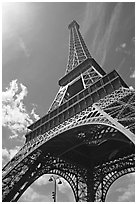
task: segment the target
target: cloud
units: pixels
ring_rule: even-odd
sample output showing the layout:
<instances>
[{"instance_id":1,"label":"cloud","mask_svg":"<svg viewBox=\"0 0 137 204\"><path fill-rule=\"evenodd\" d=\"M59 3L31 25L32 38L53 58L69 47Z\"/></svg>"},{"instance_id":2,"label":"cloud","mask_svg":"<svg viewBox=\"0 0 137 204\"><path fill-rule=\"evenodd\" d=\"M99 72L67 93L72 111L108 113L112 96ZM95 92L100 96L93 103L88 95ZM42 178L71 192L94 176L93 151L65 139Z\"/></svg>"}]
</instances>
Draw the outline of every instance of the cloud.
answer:
<instances>
[{"instance_id":1,"label":"cloud","mask_svg":"<svg viewBox=\"0 0 137 204\"><path fill-rule=\"evenodd\" d=\"M67 193L70 188L70 185L69 184L65 179L61 178L61 180L62 184L58 184L58 188L61 193Z\"/></svg>"},{"instance_id":2,"label":"cloud","mask_svg":"<svg viewBox=\"0 0 137 204\"><path fill-rule=\"evenodd\" d=\"M19 151L20 147L21 146L17 146L13 149L11 149L7 150L6 148L2 149L2 156L7 158L10 159Z\"/></svg>"},{"instance_id":3,"label":"cloud","mask_svg":"<svg viewBox=\"0 0 137 204\"><path fill-rule=\"evenodd\" d=\"M7 157L5 158L10 158L8 150L5 148L3 149L2 150L2 158Z\"/></svg>"},{"instance_id":4,"label":"cloud","mask_svg":"<svg viewBox=\"0 0 137 204\"><path fill-rule=\"evenodd\" d=\"M11 161L11 157L12 159L14 155L19 151L20 147L21 146L17 146L13 149L10 149L9 151L9 155Z\"/></svg>"},{"instance_id":5,"label":"cloud","mask_svg":"<svg viewBox=\"0 0 137 204\"><path fill-rule=\"evenodd\" d=\"M40 189L40 186L35 186L32 184L33 185L29 187L24 193L19 200L19 202L53 202L53 201L51 194L52 190L53 192L53 188L52 186L51 190L46 190L49 186L48 185L46 189L44 186L43 185ZM58 184L57 187L58 191L57 189L57 200L61 201L65 201L66 198L69 201L67 202L71 202L75 200L74 197L72 190L70 192L70 188L67 188L65 192L63 192L60 188L59 190L59 185L60 187L64 185ZM43 184L42 179L39 180L41 184ZM44 178L43 176L39 178L43 178L43 179L43 181L46 175L44 175ZM45 190L46 191L41 191L41 188L45 189ZM63 180L65 180L61 178L61 182ZM47 174L48 178L50 175ZM36 184L36 180L35 183L33 184ZM65 185L67 185L66 183ZM48 183L49 185L49 182Z\"/></svg>"},{"instance_id":6,"label":"cloud","mask_svg":"<svg viewBox=\"0 0 137 204\"><path fill-rule=\"evenodd\" d=\"M109 190L106 198L106 202L134 202L135 200L135 173L130 173L128 174L127 174L121 177L115 181L112 185Z\"/></svg>"},{"instance_id":7,"label":"cloud","mask_svg":"<svg viewBox=\"0 0 137 204\"><path fill-rule=\"evenodd\" d=\"M118 185L117 188L114 190L118 193L117 202L134 202L135 200L135 173L130 173L126 175L122 178L124 178L123 182L124 182L122 186L120 184L118 188Z\"/></svg>"},{"instance_id":8,"label":"cloud","mask_svg":"<svg viewBox=\"0 0 137 204\"><path fill-rule=\"evenodd\" d=\"M24 193L19 200L19 202L46 202L47 200L47 202L51 200L51 197L50 199L51 195L50 197L46 195L43 195L37 192L31 187L29 187Z\"/></svg>"},{"instance_id":9,"label":"cloud","mask_svg":"<svg viewBox=\"0 0 137 204\"><path fill-rule=\"evenodd\" d=\"M35 109L36 111L36 107L34 107L31 112L31 114L34 118L35 120L39 120L40 118L40 117L37 113L36 115ZM35 106L34 103L33 106Z\"/></svg>"},{"instance_id":10,"label":"cloud","mask_svg":"<svg viewBox=\"0 0 137 204\"><path fill-rule=\"evenodd\" d=\"M10 159L10 156L8 151L5 147L3 150L2 148L2 166L5 166L6 162L7 164Z\"/></svg>"},{"instance_id":11,"label":"cloud","mask_svg":"<svg viewBox=\"0 0 137 204\"><path fill-rule=\"evenodd\" d=\"M131 73L130 78L135 78L135 69L132 74Z\"/></svg>"},{"instance_id":12,"label":"cloud","mask_svg":"<svg viewBox=\"0 0 137 204\"><path fill-rule=\"evenodd\" d=\"M60 184L58 184L59 179L58 181L57 179L57 183L58 189L61 193L65 193L68 192L69 188L70 190L70 185L69 184L65 179L60 177L60 179L62 183ZM35 181L35 185L42 186L40 185L45 185L49 184L49 179L51 176L51 174L46 174L40 177ZM55 174L54 176L56 176Z\"/></svg>"},{"instance_id":13,"label":"cloud","mask_svg":"<svg viewBox=\"0 0 137 204\"><path fill-rule=\"evenodd\" d=\"M17 137L26 133L27 131L27 126L31 124L40 117L34 112L34 109L32 109L31 113L28 112L25 105L24 104L24 99L27 95L28 94L27 87L22 84L23 83L18 83L16 78L16 80L12 80L12 82L10 82L9 87L6 88L6 91L3 91L2 94L2 124L4 127L8 127L8 128L12 133L13 134L9 137L12 138Z\"/></svg>"},{"instance_id":14,"label":"cloud","mask_svg":"<svg viewBox=\"0 0 137 204\"><path fill-rule=\"evenodd\" d=\"M24 3L21 4L15 3L10 4L12 3L5 2L7 3L3 3L2 8L2 28L3 37L2 35L3 45L3 50L5 50L6 61L17 57L20 52L24 52L22 53L28 58L30 55L30 51L27 46L25 40L24 30L26 33L26 28L31 25L29 25L31 21L29 21L30 13L28 9L30 7ZM22 33L24 35L19 35ZM26 14L28 15L23 15Z\"/></svg>"},{"instance_id":15,"label":"cloud","mask_svg":"<svg viewBox=\"0 0 137 204\"><path fill-rule=\"evenodd\" d=\"M39 186L44 185L50 184L49 183L49 179L51 175L47 174L44 175L38 178L35 182L35 184Z\"/></svg>"},{"instance_id":16,"label":"cloud","mask_svg":"<svg viewBox=\"0 0 137 204\"><path fill-rule=\"evenodd\" d=\"M126 43L122 43L122 44L119 45L121 46L116 47L115 51L117 52L122 51L124 51L122 50L126 47Z\"/></svg>"},{"instance_id":17,"label":"cloud","mask_svg":"<svg viewBox=\"0 0 137 204\"><path fill-rule=\"evenodd\" d=\"M95 40L95 46L94 46L96 51L96 55L100 60L101 67L102 65L103 67L106 58L107 52L109 49L114 39L114 36L116 32L119 20L121 10L122 6L122 3L117 3L114 9L110 18L110 20L103 35L100 37L100 41L97 36ZM99 35L99 34L103 28L102 26L104 26L102 23L98 29L98 37Z\"/></svg>"},{"instance_id":18,"label":"cloud","mask_svg":"<svg viewBox=\"0 0 137 204\"><path fill-rule=\"evenodd\" d=\"M133 70L133 67L130 67L131 75L130 73L130 78L133 78L134 80L135 76L135 70Z\"/></svg>"},{"instance_id":19,"label":"cloud","mask_svg":"<svg viewBox=\"0 0 137 204\"><path fill-rule=\"evenodd\" d=\"M21 37L18 37L19 41L19 46L24 53L26 57L29 57L30 55L29 51L24 41Z\"/></svg>"},{"instance_id":20,"label":"cloud","mask_svg":"<svg viewBox=\"0 0 137 204\"><path fill-rule=\"evenodd\" d=\"M126 43L122 43L124 44L120 44L120 46L116 47L115 51L121 53L122 53L129 56L132 55L133 55L134 58L134 49L132 52L132 49L128 50L130 49L125 49L126 47Z\"/></svg>"},{"instance_id":21,"label":"cloud","mask_svg":"<svg viewBox=\"0 0 137 204\"><path fill-rule=\"evenodd\" d=\"M119 196L117 201L120 202L134 202L135 200L135 173L131 174L128 174L127 177L128 178L130 179L130 183L126 184L128 185L117 189L115 190L121 194L120 196Z\"/></svg>"},{"instance_id":22,"label":"cloud","mask_svg":"<svg viewBox=\"0 0 137 204\"><path fill-rule=\"evenodd\" d=\"M85 14L81 30L82 30L82 33L85 34L87 33L89 29L90 29L95 32L91 34L95 37L92 38L91 46L92 52L94 56L100 64L102 66L104 65L107 53L112 44L113 40L114 42L114 37L118 27L119 20L122 7L122 3L120 2L116 3L110 15L108 12L107 12L109 4L103 2L97 3L93 2L95 3L87 3L86 9L85 10ZM125 46L124 43L123 46Z\"/></svg>"},{"instance_id":23,"label":"cloud","mask_svg":"<svg viewBox=\"0 0 137 204\"><path fill-rule=\"evenodd\" d=\"M81 27L81 31L84 36L87 33L91 26L98 22L103 13L104 7L104 3L100 2L101 3L92 2L92 3L90 2L86 4L85 10L84 17Z\"/></svg>"},{"instance_id":24,"label":"cloud","mask_svg":"<svg viewBox=\"0 0 137 204\"><path fill-rule=\"evenodd\" d=\"M35 184L39 186L44 185L50 184L49 183L49 179L51 176L51 174L46 174L38 178L35 182ZM62 183L63 184L58 184L59 179L58 181L57 179L57 183L59 191L61 191L63 193L67 192L65 191L69 189L67 188L70 188L70 186L67 181L63 178L60 177L60 179Z\"/></svg>"},{"instance_id":25,"label":"cloud","mask_svg":"<svg viewBox=\"0 0 137 204\"><path fill-rule=\"evenodd\" d=\"M126 43L124 43L120 45L122 46L120 47L125 48L126 47Z\"/></svg>"},{"instance_id":26,"label":"cloud","mask_svg":"<svg viewBox=\"0 0 137 204\"><path fill-rule=\"evenodd\" d=\"M17 146L13 149L10 149L8 150L5 148L2 149L2 165L4 166L8 161L12 159L15 154L19 151L20 147L21 146Z\"/></svg>"},{"instance_id":27,"label":"cloud","mask_svg":"<svg viewBox=\"0 0 137 204\"><path fill-rule=\"evenodd\" d=\"M135 201L135 191L134 193L135 189L135 184L130 184L129 183L128 188L125 188L117 189L118 192L123 193L120 197L119 195L118 202L129 202L127 201L132 202L134 199Z\"/></svg>"}]
</instances>

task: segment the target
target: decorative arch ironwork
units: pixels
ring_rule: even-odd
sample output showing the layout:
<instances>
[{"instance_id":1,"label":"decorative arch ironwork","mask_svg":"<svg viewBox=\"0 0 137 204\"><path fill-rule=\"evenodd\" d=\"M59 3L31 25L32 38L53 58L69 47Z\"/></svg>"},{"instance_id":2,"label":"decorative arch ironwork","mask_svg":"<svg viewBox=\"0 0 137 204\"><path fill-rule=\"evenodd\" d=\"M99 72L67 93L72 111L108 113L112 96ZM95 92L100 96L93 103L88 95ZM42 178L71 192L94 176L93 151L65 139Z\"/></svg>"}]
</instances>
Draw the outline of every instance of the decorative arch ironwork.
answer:
<instances>
[{"instance_id":1,"label":"decorative arch ironwork","mask_svg":"<svg viewBox=\"0 0 137 204\"><path fill-rule=\"evenodd\" d=\"M118 179L123 176L127 174L135 172L135 155L133 154L123 158L119 158L118 160L108 163L104 164L105 169L102 170L103 177L102 178L102 183L100 183L98 182L96 186L96 201L100 202L102 197L104 202L105 201L108 191L113 183ZM104 171L107 170L107 172ZM103 192L102 190L103 187ZM111 169L110 167L111 165ZM102 195L103 193L103 197ZM101 186L102 185L104 186Z\"/></svg>"},{"instance_id":2,"label":"decorative arch ironwork","mask_svg":"<svg viewBox=\"0 0 137 204\"><path fill-rule=\"evenodd\" d=\"M52 165L45 161L43 163L39 162L35 170L31 172L28 178L27 177L27 182L25 182L19 190L19 192L16 192L16 193L12 200L14 202L18 200L22 194L26 191L28 187L40 177L45 174L55 174L62 177L63 178L68 182L74 194L76 202L77 201L81 198L78 195L78 189L77 189L78 187L81 193L81 191L80 186L82 182L82 179L84 184L85 184L84 178L80 175L84 173L82 172L87 170L86 169L79 167L75 165L71 164L59 159L60 158L53 158L52 161L56 161L55 163L53 162ZM84 193L85 195L85 190ZM72 167L73 165L73 169ZM81 179L81 183L80 182ZM65 170L66 169L68 170Z\"/></svg>"},{"instance_id":3,"label":"decorative arch ironwork","mask_svg":"<svg viewBox=\"0 0 137 204\"><path fill-rule=\"evenodd\" d=\"M19 180L16 181L16 178L21 179L22 179L24 172L26 177L28 171L30 173L29 174L27 178L28 182L21 183L23 187L20 188L20 192L17 192L12 200L13 201L17 201L24 191L37 179L42 175L46 173L54 173L59 175L63 177L67 180L73 190L76 201L85 201L87 200L86 189L87 189L86 184L87 186L86 179L86 173L87 169L81 168L76 165L72 164L67 164L67 162L63 163L61 161L58 157L57 159L49 155L43 155L42 149L38 148L38 149L25 158L24 157L23 163L19 163L16 167L15 173L16 177L14 180L14 176L12 171L12 178L10 182L9 183L9 187L14 183L18 182ZM102 140L108 139L107 134L108 132L109 136L109 140L110 138L110 132L112 135L113 131L117 135L117 131L113 128L109 126L108 126L99 124L94 126L94 128L92 126L92 133L94 133L93 129L99 130L97 135L93 134L94 138L89 135L85 134L85 132L84 131L78 132L77 137L81 140L82 138L80 145L82 145L84 140L84 143L92 144L96 145L101 143ZM115 167L115 171L118 175L112 173L111 176L113 179L110 179L110 174L113 164L111 160L109 164L109 162L101 164L103 165L103 171L104 172L103 179L103 183L105 180L105 185L103 187L104 191L103 195L104 196L99 198L95 197L95 200L100 200L104 199L105 201L106 194L109 188L114 181L114 179L118 179L121 174L122 173L118 173ZM96 168L98 168L94 165L94 169L92 169L94 176L94 194L96 191L98 195L99 193L99 187L101 184L100 178L101 172L101 166L97 167L99 168L98 173L97 174ZM74 179L76 182L76 178L79 178L78 183L80 183L80 179L84 181L81 185L81 187L80 187L75 184L74 183ZM67 168L65 173L61 170L64 169L65 165L69 165L69 172L67 172ZM120 171L124 174L126 172L126 166L128 166L125 159L125 166L122 167L125 168L125 169L124 171ZM101 136L101 140L97 139L100 134L105 134ZM29 163L31 164L31 168L30 168L26 165ZM130 167L134 167L134 163L133 161L132 166L130 162ZM79 194L81 193L81 192L84 193L83 194L81 198ZM105 173L104 169L108 169L110 170L106 172ZM34 170L35 171L31 170L34 164ZM82 186L85 189L82 192ZM81 175L79 174L80 170L82 172ZM132 171L134 171L134 168L131 168ZM16 173L17 171L19 175L16 175ZM122 142L128 142L123 140ZM70 174L70 168L72 172ZM42 160L44 162L41 162L41 158ZM82 126L82 128L84 127L86 126ZM122 161L121 159L120 157L120 161ZM54 161L56 161L55 165ZM84 170L85 173L83 173ZM83 179L85 178L85 181ZM106 129L103 128L105 127ZM108 177L108 182L107 180Z\"/></svg>"}]
</instances>

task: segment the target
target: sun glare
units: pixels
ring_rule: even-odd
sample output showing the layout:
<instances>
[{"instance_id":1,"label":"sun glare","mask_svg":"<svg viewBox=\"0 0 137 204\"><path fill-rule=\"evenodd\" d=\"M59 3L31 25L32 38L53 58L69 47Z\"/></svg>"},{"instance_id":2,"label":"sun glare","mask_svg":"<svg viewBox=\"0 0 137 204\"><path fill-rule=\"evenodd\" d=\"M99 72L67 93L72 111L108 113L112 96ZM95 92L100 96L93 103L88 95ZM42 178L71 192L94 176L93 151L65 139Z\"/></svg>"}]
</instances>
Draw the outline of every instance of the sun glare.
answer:
<instances>
[{"instance_id":1,"label":"sun glare","mask_svg":"<svg viewBox=\"0 0 137 204\"><path fill-rule=\"evenodd\" d=\"M17 16L20 15L18 16L23 15L24 15L27 8L27 3L19 2L21 3L17 2L14 2L10 3L6 2L8 3L3 3L2 6L3 15L6 15L7 17L11 17L15 15Z\"/></svg>"},{"instance_id":2,"label":"sun glare","mask_svg":"<svg viewBox=\"0 0 137 204\"><path fill-rule=\"evenodd\" d=\"M28 9L28 5L27 3L19 2L21 3L17 2L13 2L11 3L6 2L2 4L2 14L3 34L7 33L8 32L9 34L12 29L16 29L20 28L20 26L25 24L27 23L29 19L28 20L29 14Z\"/></svg>"}]
</instances>

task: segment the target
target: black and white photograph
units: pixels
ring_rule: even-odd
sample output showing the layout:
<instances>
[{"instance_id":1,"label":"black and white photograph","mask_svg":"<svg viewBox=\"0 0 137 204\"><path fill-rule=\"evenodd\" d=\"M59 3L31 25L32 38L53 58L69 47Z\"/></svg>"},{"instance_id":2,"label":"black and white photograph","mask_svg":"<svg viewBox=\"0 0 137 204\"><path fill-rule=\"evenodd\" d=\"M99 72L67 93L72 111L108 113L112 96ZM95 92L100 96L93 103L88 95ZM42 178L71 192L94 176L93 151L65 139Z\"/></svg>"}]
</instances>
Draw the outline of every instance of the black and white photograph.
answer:
<instances>
[{"instance_id":1,"label":"black and white photograph","mask_svg":"<svg viewBox=\"0 0 137 204\"><path fill-rule=\"evenodd\" d=\"M135 2L84 2L28 2L10 2L2 1L2 187L2 202L135 202Z\"/></svg>"}]
</instances>

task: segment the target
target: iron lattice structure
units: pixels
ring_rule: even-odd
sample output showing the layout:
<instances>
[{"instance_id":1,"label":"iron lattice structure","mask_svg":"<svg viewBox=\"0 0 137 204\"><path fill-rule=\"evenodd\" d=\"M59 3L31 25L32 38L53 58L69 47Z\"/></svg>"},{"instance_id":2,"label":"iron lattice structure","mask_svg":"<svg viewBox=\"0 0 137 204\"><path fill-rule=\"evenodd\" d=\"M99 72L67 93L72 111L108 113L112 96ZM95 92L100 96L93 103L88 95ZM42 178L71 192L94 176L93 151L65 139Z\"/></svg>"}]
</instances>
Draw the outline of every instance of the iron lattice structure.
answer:
<instances>
[{"instance_id":1,"label":"iron lattice structure","mask_svg":"<svg viewBox=\"0 0 137 204\"><path fill-rule=\"evenodd\" d=\"M44 174L56 174L67 180L73 191L76 202L104 201L109 188L115 180L124 175L135 171L135 158L134 143L135 139L134 135L135 131L135 91L129 88L116 71L114 70L107 74L105 72L91 56L79 31L79 26L75 20L69 25L70 33L70 45L68 63L65 76L59 80L60 88L47 114L43 117L28 127L30 131L26 135L26 141L24 145L20 150L3 169L3 201L17 201L29 186L37 179Z\"/></svg>"}]
</instances>

